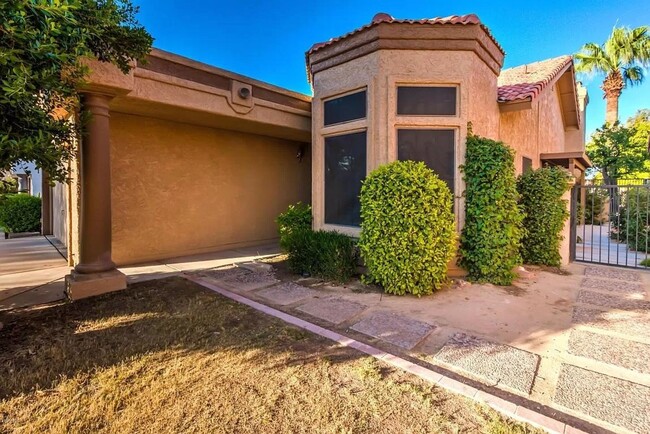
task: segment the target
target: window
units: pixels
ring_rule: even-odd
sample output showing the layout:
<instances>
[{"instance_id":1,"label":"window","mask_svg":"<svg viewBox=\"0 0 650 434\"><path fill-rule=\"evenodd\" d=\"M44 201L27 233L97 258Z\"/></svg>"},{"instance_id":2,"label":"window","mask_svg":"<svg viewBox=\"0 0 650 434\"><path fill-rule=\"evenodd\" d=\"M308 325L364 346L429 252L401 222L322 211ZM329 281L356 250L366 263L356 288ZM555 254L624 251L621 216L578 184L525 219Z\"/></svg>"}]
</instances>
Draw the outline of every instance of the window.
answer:
<instances>
[{"instance_id":1,"label":"window","mask_svg":"<svg viewBox=\"0 0 650 434\"><path fill-rule=\"evenodd\" d=\"M359 227L361 222L359 197L361 189L361 182L366 174L366 131L330 137L325 137L325 223Z\"/></svg>"},{"instance_id":2,"label":"window","mask_svg":"<svg viewBox=\"0 0 650 434\"><path fill-rule=\"evenodd\" d=\"M366 90L329 100L324 102L324 125L326 126L366 118Z\"/></svg>"},{"instance_id":3,"label":"window","mask_svg":"<svg viewBox=\"0 0 650 434\"><path fill-rule=\"evenodd\" d=\"M523 157L522 160L522 173L524 173L530 170L532 170L532 159L525 157Z\"/></svg>"},{"instance_id":4,"label":"window","mask_svg":"<svg viewBox=\"0 0 650 434\"><path fill-rule=\"evenodd\" d=\"M429 87L399 86L397 92L397 115L428 115L451 116L456 115L456 107L457 91L456 87Z\"/></svg>"},{"instance_id":5,"label":"window","mask_svg":"<svg viewBox=\"0 0 650 434\"><path fill-rule=\"evenodd\" d=\"M455 165L455 134L454 130L446 129L426 130L428 129L398 129L398 159L403 160L422 161L440 177L444 181L447 183L452 193L454 192Z\"/></svg>"}]
</instances>

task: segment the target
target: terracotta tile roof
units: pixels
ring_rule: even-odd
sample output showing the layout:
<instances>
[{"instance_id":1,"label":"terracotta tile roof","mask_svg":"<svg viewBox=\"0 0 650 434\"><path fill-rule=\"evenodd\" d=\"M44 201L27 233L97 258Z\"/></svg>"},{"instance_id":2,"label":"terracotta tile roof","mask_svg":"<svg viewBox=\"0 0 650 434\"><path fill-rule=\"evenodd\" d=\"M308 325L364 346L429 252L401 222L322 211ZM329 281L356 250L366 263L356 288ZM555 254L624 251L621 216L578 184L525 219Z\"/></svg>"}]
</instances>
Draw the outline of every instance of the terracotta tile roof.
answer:
<instances>
[{"instance_id":1,"label":"terracotta tile roof","mask_svg":"<svg viewBox=\"0 0 650 434\"><path fill-rule=\"evenodd\" d=\"M327 41L314 44L307 52L307 56L325 47L347 38L353 35L364 31L382 23L391 23L421 25L480 25L502 53L506 54L503 49L493 36L488 28L482 23L477 15L473 14L462 15L460 16L454 15L446 17L439 17L427 19L412 20L406 19L394 19L391 15L384 13L377 13L370 23L339 37L333 38Z\"/></svg>"},{"instance_id":2,"label":"terracotta tile roof","mask_svg":"<svg viewBox=\"0 0 650 434\"><path fill-rule=\"evenodd\" d=\"M571 56L566 55L558 57L503 70L498 78L498 102L507 102L521 100L533 100L569 66L573 62Z\"/></svg>"}]
</instances>

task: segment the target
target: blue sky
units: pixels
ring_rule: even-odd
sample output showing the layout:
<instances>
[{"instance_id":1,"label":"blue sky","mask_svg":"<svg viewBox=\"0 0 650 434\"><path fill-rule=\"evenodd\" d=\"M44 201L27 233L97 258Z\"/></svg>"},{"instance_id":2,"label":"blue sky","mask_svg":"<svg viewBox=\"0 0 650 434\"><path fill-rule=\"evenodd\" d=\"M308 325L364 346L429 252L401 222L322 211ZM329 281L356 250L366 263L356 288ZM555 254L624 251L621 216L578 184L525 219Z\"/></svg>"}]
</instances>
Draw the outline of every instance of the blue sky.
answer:
<instances>
[{"instance_id":1,"label":"blue sky","mask_svg":"<svg viewBox=\"0 0 650 434\"><path fill-rule=\"evenodd\" d=\"M615 24L630 26L650 25L650 7L647 0L607 1L600 0L544 1L459 1L407 0L393 1L371 0L362 1L344 0L311 1L267 0L222 0L210 1L188 0L134 0L141 8L139 18L156 39L153 46L296 91L311 94L305 72L304 53L314 43L344 34L369 22L376 12L386 12L397 18L419 18L476 13L489 28L506 51L505 68L574 52L586 42L603 42ZM580 77L588 88L590 96L586 129L590 132L603 123L605 107L598 77ZM625 89L620 102L621 119L629 118L638 108L650 108L650 70L648 80L641 86Z\"/></svg>"}]
</instances>

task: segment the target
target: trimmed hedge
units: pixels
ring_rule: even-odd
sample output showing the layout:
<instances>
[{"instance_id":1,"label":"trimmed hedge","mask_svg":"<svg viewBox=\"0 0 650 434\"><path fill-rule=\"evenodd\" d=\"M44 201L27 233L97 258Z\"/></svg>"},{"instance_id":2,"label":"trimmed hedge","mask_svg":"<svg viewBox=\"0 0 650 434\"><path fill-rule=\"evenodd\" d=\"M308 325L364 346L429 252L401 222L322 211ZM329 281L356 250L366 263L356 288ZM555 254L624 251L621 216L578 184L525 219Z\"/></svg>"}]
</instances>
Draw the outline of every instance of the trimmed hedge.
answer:
<instances>
[{"instance_id":1,"label":"trimmed hedge","mask_svg":"<svg viewBox=\"0 0 650 434\"><path fill-rule=\"evenodd\" d=\"M312 276L343 283L349 280L356 273L357 251L354 240L349 237L333 231L315 231L311 230L312 214L311 206L298 203L291 206L276 219L280 236L280 244L282 249L288 253L288 267L292 272L300 274L308 274Z\"/></svg>"},{"instance_id":2,"label":"trimmed hedge","mask_svg":"<svg viewBox=\"0 0 650 434\"><path fill-rule=\"evenodd\" d=\"M308 274L312 276L343 283L349 281L355 273L356 269L357 257L355 242L352 238L334 231L314 231L310 230L297 230L293 235L288 251L288 266L291 271L298 274Z\"/></svg>"},{"instance_id":3,"label":"trimmed hedge","mask_svg":"<svg viewBox=\"0 0 650 434\"><path fill-rule=\"evenodd\" d=\"M461 235L460 264L467 270L469 279L474 281L505 285L511 284L516 275L513 271L521 262L520 249L523 232L522 225L523 216L518 206L519 195L517 191L514 162L514 151L504 143L476 136L468 133L465 163L461 168L466 186L465 195L465 224Z\"/></svg>"},{"instance_id":4,"label":"trimmed hedge","mask_svg":"<svg viewBox=\"0 0 650 434\"><path fill-rule=\"evenodd\" d=\"M14 233L27 232L35 232L40 231L41 219L41 198L24 194L15 194L13 195L5 195L0 202L0 224L6 232Z\"/></svg>"},{"instance_id":5,"label":"trimmed hedge","mask_svg":"<svg viewBox=\"0 0 650 434\"><path fill-rule=\"evenodd\" d=\"M369 174L363 184L360 197L361 205L362 228L359 243L360 253L368 269L366 280L379 284L389 293L401 295L410 293L418 296L428 294L445 283L448 263L455 255L456 236L452 204L452 194L444 181L440 180L436 174L421 162L397 161L380 167Z\"/></svg>"},{"instance_id":6,"label":"trimmed hedge","mask_svg":"<svg viewBox=\"0 0 650 434\"><path fill-rule=\"evenodd\" d=\"M563 169L555 167L527 171L527 172L519 176L517 184L518 190L521 196L520 203L525 216L523 222L526 229L522 241L521 255L525 263L538 265L561 266L560 244L563 238L561 233L569 213L567 209L567 201L561 198L570 186L570 175Z\"/></svg>"}]
</instances>

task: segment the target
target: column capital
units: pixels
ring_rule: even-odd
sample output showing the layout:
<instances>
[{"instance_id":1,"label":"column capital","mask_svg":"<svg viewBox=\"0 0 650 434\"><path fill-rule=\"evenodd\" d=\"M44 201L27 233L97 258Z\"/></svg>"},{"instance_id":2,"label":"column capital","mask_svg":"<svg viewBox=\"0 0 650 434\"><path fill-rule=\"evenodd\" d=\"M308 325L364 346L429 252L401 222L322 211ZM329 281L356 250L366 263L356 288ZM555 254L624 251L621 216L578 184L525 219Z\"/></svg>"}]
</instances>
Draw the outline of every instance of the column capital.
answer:
<instances>
[{"instance_id":1,"label":"column capital","mask_svg":"<svg viewBox=\"0 0 650 434\"><path fill-rule=\"evenodd\" d=\"M99 115L109 117L109 103L115 96L104 93L86 91L81 93L83 98L82 102L84 108L88 109L93 116Z\"/></svg>"}]
</instances>

